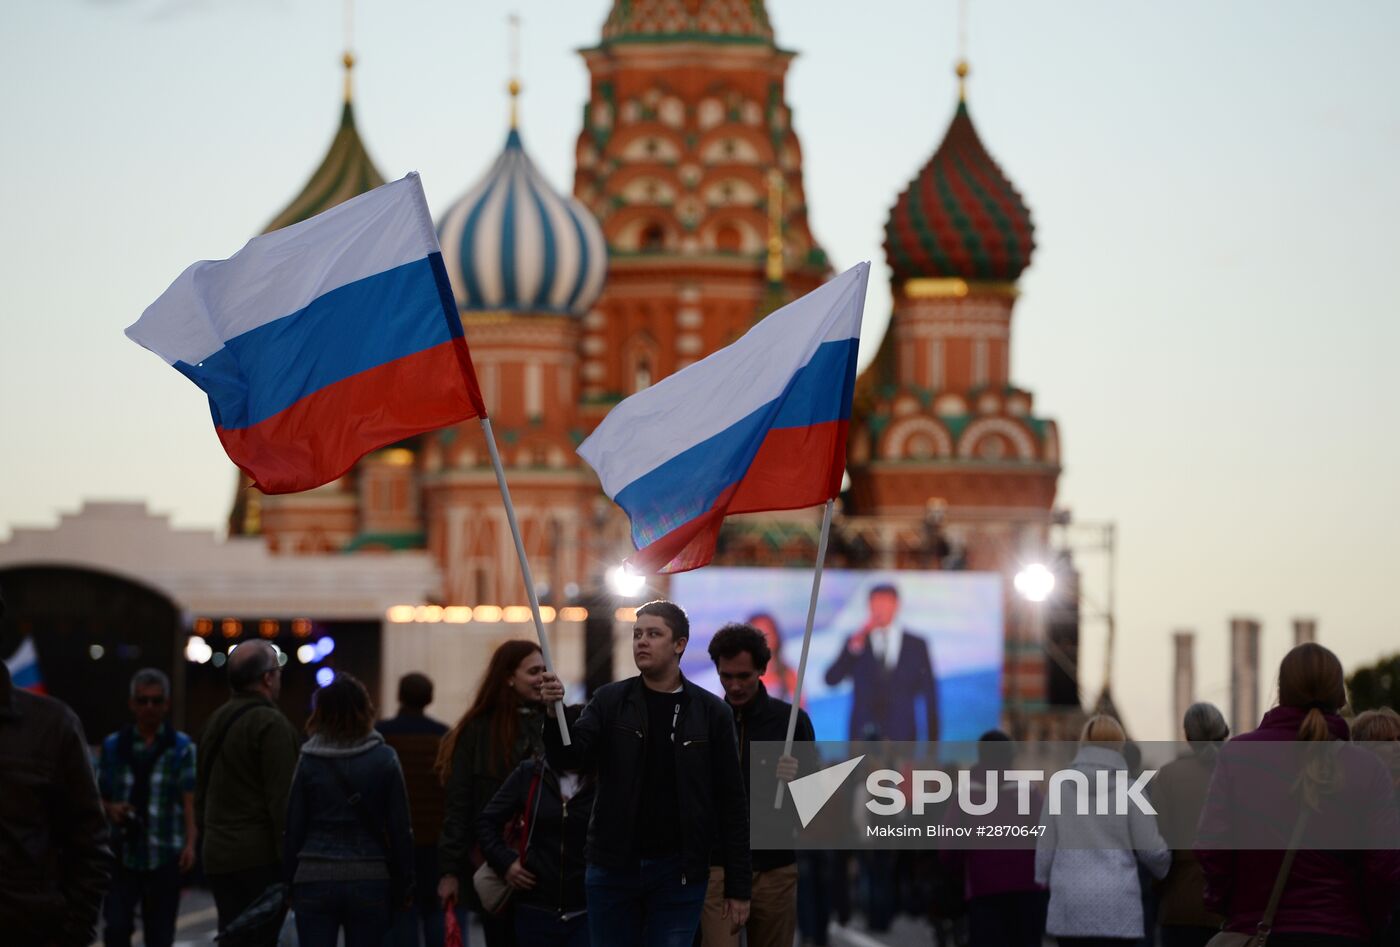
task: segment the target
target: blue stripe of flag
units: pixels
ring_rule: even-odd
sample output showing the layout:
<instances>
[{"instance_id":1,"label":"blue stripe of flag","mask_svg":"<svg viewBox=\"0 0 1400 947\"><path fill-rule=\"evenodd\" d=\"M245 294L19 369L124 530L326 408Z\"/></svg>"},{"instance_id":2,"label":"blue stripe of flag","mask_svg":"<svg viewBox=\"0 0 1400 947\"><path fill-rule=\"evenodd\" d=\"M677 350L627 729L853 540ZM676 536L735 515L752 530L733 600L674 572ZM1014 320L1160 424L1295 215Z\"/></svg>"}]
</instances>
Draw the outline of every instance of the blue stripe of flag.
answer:
<instances>
[{"instance_id":1,"label":"blue stripe of flag","mask_svg":"<svg viewBox=\"0 0 1400 947\"><path fill-rule=\"evenodd\" d=\"M228 431L252 426L292 406L301 399L343 379L451 340L460 334L444 316L437 275L445 272L438 253L342 286L312 301L307 307L227 341L223 349L196 365L176 361L174 366L208 394L215 425Z\"/></svg>"},{"instance_id":2,"label":"blue stripe of flag","mask_svg":"<svg viewBox=\"0 0 1400 947\"><path fill-rule=\"evenodd\" d=\"M810 361L793 376L782 394L733 425L686 450L624 487L614 498L631 518L633 542L639 550L710 509L721 494L744 477L769 430L804 427L849 419L856 374L857 338L822 343Z\"/></svg>"}]
</instances>

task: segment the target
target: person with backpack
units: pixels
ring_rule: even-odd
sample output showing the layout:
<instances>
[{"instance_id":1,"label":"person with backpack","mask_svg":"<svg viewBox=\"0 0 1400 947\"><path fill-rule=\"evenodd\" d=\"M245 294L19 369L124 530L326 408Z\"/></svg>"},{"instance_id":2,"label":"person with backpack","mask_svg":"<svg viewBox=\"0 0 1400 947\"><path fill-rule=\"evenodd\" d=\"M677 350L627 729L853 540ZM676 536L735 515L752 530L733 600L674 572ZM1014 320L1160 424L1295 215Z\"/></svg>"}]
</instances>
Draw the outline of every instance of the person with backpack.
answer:
<instances>
[{"instance_id":1,"label":"person with backpack","mask_svg":"<svg viewBox=\"0 0 1400 947\"><path fill-rule=\"evenodd\" d=\"M282 844L287 797L298 755L299 734L275 703L281 692L281 667L278 651L267 641L251 640L238 645L228 656L227 669L232 697L211 715L198 748L195 804L206 878L215 901L220 933L281 878ZM275 944L276 932L269 923L265 943Z\"/></svg>"},{"instance_id":2,"label":"person with backpack","mask_svg":"<svg viewBox=\"0 0 1400 947\"><path fill-rule=\"evenodd\" d=\"M374 728L374 707L362 682L343 672L313 694L313 711L307 725L308 741L303 745L289 794L285 842L284 877L291 887L299 943L304 947L335 947L342 932L346 947L380 947L390 929L394 912L411 905L414 882L414 851L406 789L398 757Z\"/></svg>"},{"instance_id":3,"label":"person with backpack","mask_svg":"<svg viewBox=\"0 0 1400 947\"><path fill-rule=\"evenodd\" d=\"M130 681L129 707L135 721L103 739L97 767L99 789L114 839L117 858L112 885L104 904L104 942L107 947L130 947L137 910L140 906L144 941L150 947L169 947L173 942L181 890L181 876L192 869L196 860L196 833L194 817L195 749L192 739L165 722L170 702L170 683L166 674L152 667L139 670Z\"/></svg>"},{"instance_id":4,"label":"person with backpack","mask_svg":"<svg viewBox=\"0 0 1400 947\"><path fill-rule=\"evenodd\" d=\"M523 760L485 807L477 821L477 839L490 870L507 885L512 900L516 943L521 947L590 947L586 909L584 852L595 790L592 773L554 770L542 756ZM582 707L573 704L565 710L569 726L576 722Z\"/></svg>"}]
</instances>

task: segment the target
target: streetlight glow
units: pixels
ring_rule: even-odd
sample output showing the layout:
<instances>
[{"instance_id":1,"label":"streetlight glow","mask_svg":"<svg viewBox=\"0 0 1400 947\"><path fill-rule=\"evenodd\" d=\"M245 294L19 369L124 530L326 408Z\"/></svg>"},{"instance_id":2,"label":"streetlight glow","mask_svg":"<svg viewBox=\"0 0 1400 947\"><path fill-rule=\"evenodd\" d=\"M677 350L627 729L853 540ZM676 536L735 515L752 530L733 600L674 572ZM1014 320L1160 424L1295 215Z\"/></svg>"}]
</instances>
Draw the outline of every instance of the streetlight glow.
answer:
<instances>
[{"instance_id":1,"label":"streetlight glow","mask_svg":"<svg viewBox=\"0 0 1400 947\"><path fill-rule=\"evenodd\" d=\"M635 597L642 591L646 584L646 576L634 574L626 565L618 565L609 570L607 574L608 585L615 594L627 598Z\"/></svg>"},{"instance_id":2,"label":"streetlight glow","mask_svg":"<svg viewBox=\"0 0 1400 947\"><path fill-rule=\"evenodd\" d=\"M1029 601L1037 603L1046 601L1055 588L1055 574L1042 563L1032 563L1023 567L1014 577L1014 587L1021 596Z\"/></svg>"}]
</instances>

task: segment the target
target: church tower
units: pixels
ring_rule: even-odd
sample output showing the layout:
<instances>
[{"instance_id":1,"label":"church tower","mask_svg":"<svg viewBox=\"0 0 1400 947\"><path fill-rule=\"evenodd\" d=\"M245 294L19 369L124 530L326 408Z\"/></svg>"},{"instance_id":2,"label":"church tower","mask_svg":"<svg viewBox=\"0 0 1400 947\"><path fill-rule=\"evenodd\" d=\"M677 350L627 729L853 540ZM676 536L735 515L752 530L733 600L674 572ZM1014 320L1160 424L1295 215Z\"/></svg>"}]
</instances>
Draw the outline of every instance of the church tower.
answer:
<instances>
[{"instance_id":1,"label":"church tower","mask_svg":"<svg viewBox=\"0 0 1400 947\"><path fill-rule=\"evenodd\" d=\"M383 524L372 522L362 524L358 499L360 470L370 468L395 470L402 467L402 453L389 453L388 460L376 454L343 477L310 492L268 497L251 487L249 478L240 472L237 491L229 520L229 535L263 535L273 552L317 553L341 550L355 543L357 537L379 533ZM345 80L344 101L339 125L325 157L302 190L265 228L264 233L296 224L385 183L385 179L371 159L357 129L353 105L352 70L356 60L348 49L344 56ZM406 490L394 492L402 498L397 511L389 510L389 519L396 523L412 515L408 507L410 494Z\"/></svg>"},{"instance_id":2,"label":"church tower","mask_svg":"<svg viewBox=\"0 0 1400 947\"><path fill-rule=\"evenodd\" d=\"M1034 415L1032 394L1012 381L1010 359L1012 316L1018 293L1017 280L1029 264L1034 246L1031 216L1023 200L984 146L974 126L963 91L968 67L959 63L959 102L940 146L898 198L888 218L884 247L892 274L893 316L876 358L860 378L849 450L850 497L846 512L876 537L877 566L913 567L920 552L920 536L932 524L961 551L963 568L1002 572L1007 596L1006 690L1009 710L1035 711L1046 697L1046 659L1035 612L1011 592L1013 577L1023 563L1044 558L1060 467L1060 446L1056 422Z\"/></svg>"},{"instance_id":3,"label":"church tower","mask_svg":"<svg viewBox=\"0 0 1400 947\"><path fill-rule=\"evenodd\" d=\"M607 286L594 311L584 317L581 345L581 422L590 431L617 401L732 342L772 307L774 298L798 296L818 286L830 272L826 257L808 228L800 148L784 89L786 71L795 54L778 47L762 0L615 0L598 45L583 51L591 82L576 151L575 195L600 221L610 258Z\"/></svg>"},{"instance_id":4,"label":"church tower","mask_svg":"<svg viewBox=\"0 0 1400 947\"><path fill-rule=\"evenodd\" d=\"M578 201L553 189L527 155L515 118L519 82L511 81L511 125L502 152L483 178L440 217L439 239L488 411L491 417L532 571L546 602L562 603L569 586L580 587L586 578L587 522L597 484L574 450L582 436L578 425L580 321L593 309L607 273L606 246L596 220ZM443 569L443 602L473 604L525 601L513 541L482 431L476 420L425 435L421 464L428 547Z\"/></svg>"}]
</instances>

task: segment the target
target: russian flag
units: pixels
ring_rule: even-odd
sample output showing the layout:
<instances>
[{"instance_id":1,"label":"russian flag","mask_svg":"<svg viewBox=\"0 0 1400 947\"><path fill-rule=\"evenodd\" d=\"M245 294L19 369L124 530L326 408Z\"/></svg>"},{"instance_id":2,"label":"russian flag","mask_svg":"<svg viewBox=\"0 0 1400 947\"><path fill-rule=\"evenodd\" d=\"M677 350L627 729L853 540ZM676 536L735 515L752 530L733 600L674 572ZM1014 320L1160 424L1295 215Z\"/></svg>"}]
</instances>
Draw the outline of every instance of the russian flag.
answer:
<instances>
[{"instance_id":1,"label":"russian flag","mask_svg":"<svg viewBox=\"0 0 1400 947\"><path fill-rule=\"evenodd\" d=\"M217 434L230 458L267 494L308 490L340 477L365 453L425 431L486 414L419 177L414 172L297 224L253 239L231 259L193 263L125 332L129 338L163 358L207 393Z\"/></svg>"},{"instance_id":2,"label":"russian flag","mask_svg":"<svg viewBox=\"0 0 1400 947\"><path fill-rule=\"evenodd\" d=\"M46 693L40 674L37 653L31 637L26 636L12 655L4 661L9 672L13 686L20 689L40 694Z\"/></svg>"},{"instance_id":3,"label":"russian flag","mask_svg":"<svg viewBox=\"0 0 1400 947\"><path fill-rule=\"evenodd\" d=\"M680 572L704 566L713 559L721 523L727 514L803 508L837 496L841 485L869 263L862 263L803 297L767 316L736 342L619 403L577 451L599 475L604 491L629 514L636 553L627 562L634 571L647 574Z\"/></svg>"}]
</instances>

